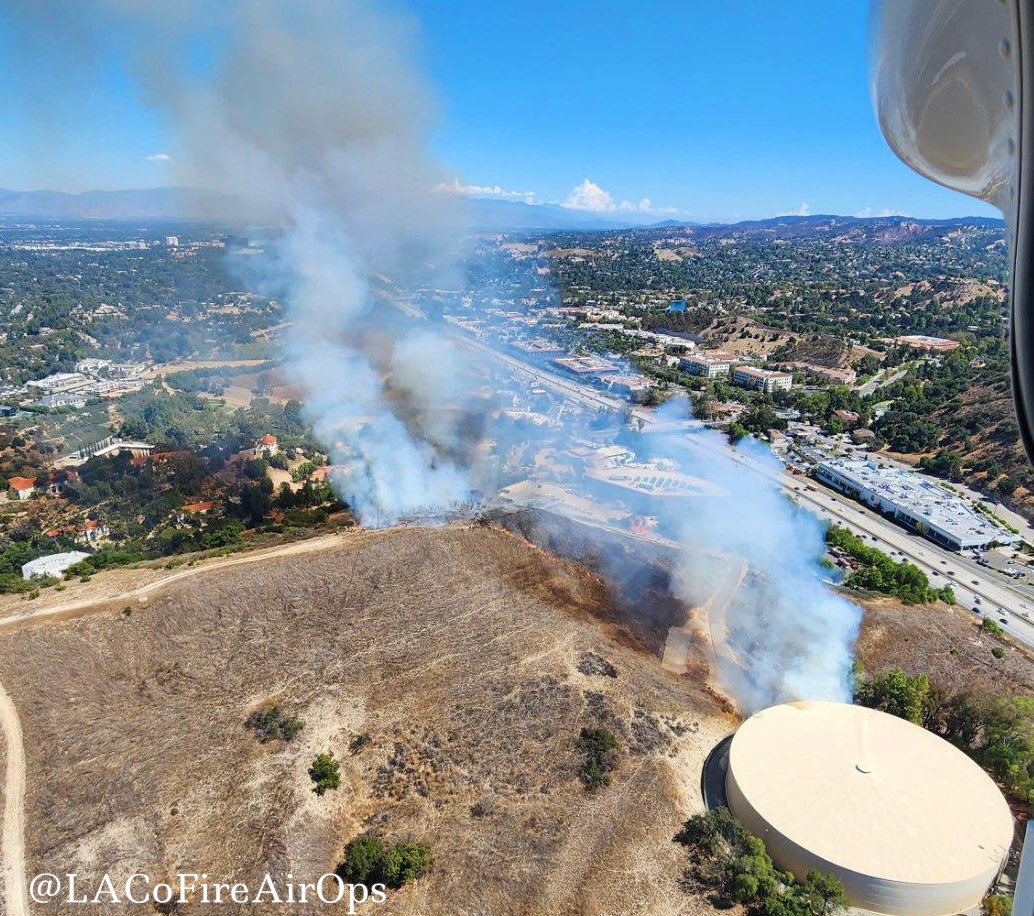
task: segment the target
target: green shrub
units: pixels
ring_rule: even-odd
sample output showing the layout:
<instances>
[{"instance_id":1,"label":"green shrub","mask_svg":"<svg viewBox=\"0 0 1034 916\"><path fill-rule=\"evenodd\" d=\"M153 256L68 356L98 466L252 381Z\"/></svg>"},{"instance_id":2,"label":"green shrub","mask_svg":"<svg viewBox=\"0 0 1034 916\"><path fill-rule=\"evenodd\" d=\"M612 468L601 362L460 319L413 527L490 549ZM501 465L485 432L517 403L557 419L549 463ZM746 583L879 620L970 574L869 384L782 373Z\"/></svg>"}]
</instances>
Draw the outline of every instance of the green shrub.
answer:
<instances>
[{"instance_id":1,"label":"green shrub","mask_svg":"<svg viewBox=\"0 0 1034 916\"><path fill-rule=\"evenodd\" d=\"M713 888L723 909L734 903L745 905L749 913L767 916L832 916L846 908L847 900L842 885L832 876L815 871L809 872L803 881L798 881L790 874L776 868L762 840L752 835L724 807L689 818L674 839L692 852L693 872L697 878Z\"/></svg>"},{"instance_id":2,"label":"green shrub","mask_svg":"<svg viewBox=\"0 0 1034 916\"><path fill-rule=\"evenodd\" d=\"M254 711L245 722L245 726L253 731L262 744L277 739L288 741L292 740L302 730L304 723L299 717L285 715L278 706L274 705Z\"/></svg>"},{"instance_id":3,"label":"green shrub","mask_svg":"<svg viewBox=\"0 0 1034 916\"><path fill-rule=\"evenodd\" d=\"M982 902L982 912L983 916L1012 916L1013 908L1013 898L1001 895L987 895Z\"/></svg>"},{"instance_id":4,"label":"green shrub","mask_svg":"<svg viewBox=\"0 0 1034 916\"><path fill-rule=\"evenodd\" d=\"M432 860L430 847L426 843L398 841L388 847L378 835L368 835L351 841L346 848L344 859L335 871L344 881L368 885L379 883L396 889L426 873L431 868Z\"/></svg>"},{"instance_id":5,"label":"green shrub","mask_svg":"<svg viewBox=\"0 0 1034 916\"><path fill-rule=\"evenodd\" d=\"M318 796L322 796L326 791L340 787L340 765L330 754L320 753L314 759L308 771L310 778L314 784L313 790Z\"/></svg>"},{"instance_id":6,"label":"green shrub","mask_svg":"<svg viewBox=\"0 0 1034 916\"><path fill-rule=\"evenodd\" d=\"M926 675L910 676L900 668L893 668L883 673L870 677L860 674L856 676L854 701L859 705L881 710L905 719L915 724L922 724L927 702L930 692L930 681Z\"/></svg>"},{"instance_id":7,"label":"green shrub","mask_svg":"<svg viewBox=\"0 0 1034 916\"><path fill-rule=\"evenodd\" d=\"M585 729L580 732L579 746L585 757L581 772L582 779L589 792L608 786L610 782L610 773L615 769L618 759L617 750L619 743L615 735L605 728Z\"/></svg>"},{"instance_id":8,"label":"green shrub","mask_svg":"<svg viewBox=\"0 0 1034 916\"><path fill-rule=\"evenodd\" d=\"M397 888L410 881L420 877L428 871L431 865L431 848L425 843L407 843L399 842L386 849L383 857L382 868L383 881L388 887Z\"/></svg>"}]
</instances>

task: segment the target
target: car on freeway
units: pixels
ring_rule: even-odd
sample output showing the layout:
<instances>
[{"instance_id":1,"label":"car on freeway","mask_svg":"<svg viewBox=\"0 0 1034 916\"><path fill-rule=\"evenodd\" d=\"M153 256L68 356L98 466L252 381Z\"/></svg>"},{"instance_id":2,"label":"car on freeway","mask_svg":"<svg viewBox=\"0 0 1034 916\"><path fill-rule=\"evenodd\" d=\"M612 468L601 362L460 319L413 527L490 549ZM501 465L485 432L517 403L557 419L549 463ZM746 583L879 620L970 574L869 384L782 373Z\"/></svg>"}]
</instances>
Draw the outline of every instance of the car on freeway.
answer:
<instances>
[{"instance_id":1,"label":"car on freeway","mask_svg":"<svg viewBox=\"0 0 1034 916\"><path fill-rule=\"evenodd\" d=\"M1008 624L1008 619L1004 617L1000 617L998 621L1002 624Z\"/></svg>"}]
</instances>

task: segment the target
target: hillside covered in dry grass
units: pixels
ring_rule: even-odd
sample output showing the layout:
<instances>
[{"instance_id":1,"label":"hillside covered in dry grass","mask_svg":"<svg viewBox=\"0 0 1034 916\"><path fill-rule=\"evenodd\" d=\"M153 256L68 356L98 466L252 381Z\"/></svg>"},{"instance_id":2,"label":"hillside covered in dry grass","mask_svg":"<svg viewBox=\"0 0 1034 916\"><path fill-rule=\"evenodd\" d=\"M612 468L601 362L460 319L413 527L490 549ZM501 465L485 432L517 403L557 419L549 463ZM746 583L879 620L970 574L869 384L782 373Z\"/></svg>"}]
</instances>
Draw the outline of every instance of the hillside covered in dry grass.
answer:
<instances>
[{"instance_id":1,"label":"hillside covered in dry grass","mask_svg":"<svg viewBox=\"0 0 1034 916\"><path fill-rule=\"evenodd\" d=\"M663 673L656 656L614 607L601 580L584 567L558 560L513 534L484 526L357 533L327 551L200 573L131 608L18 628L0 638L0 666L22 722L27 763L26 836L28 872L149 873L159 880L183 870L257 883L265 872L309 880L337 866L349 839L366 832L430 843L435 861L430 874L392 894L377 913L686 914L711 912L679 884L686 863L671 839L681 822L700 805L698 777L705 753L735 724L698 681ZM619 738L619 761L611 785L593 794L582 785L579 731L607 727ZM305 724L293 740L262 743L245 724L252 713L273 704ZM316 753L331 752L341 765L341 787L318 798L306 773ZM51 904L48 913L82 912L82 908ZM176 913L202 912L194 903Z\"/></svg>"}]
</instances>

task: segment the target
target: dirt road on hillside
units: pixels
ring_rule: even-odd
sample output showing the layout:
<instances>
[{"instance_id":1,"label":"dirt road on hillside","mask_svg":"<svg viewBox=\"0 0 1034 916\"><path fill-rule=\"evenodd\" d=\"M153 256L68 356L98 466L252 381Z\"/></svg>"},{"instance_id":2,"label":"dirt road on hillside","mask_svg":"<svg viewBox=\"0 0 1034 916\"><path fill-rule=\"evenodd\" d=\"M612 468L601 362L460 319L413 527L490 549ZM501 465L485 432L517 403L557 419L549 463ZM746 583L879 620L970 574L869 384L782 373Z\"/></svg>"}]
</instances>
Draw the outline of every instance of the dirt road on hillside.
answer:
<instances>
[{"instance_id":1,"label":"dirt road on hillside","mask_svg":"<svg viewBox=\"0 0 1034 916\"><path fill-rule=\"evenodd\" d=\"M6 916L29 916L25 869L24 831L25 757L20 723L16 709L10 697L0 684L0 727L4 733L6 764L2 840L3 881Z\"/></svg>"}]
</instances>

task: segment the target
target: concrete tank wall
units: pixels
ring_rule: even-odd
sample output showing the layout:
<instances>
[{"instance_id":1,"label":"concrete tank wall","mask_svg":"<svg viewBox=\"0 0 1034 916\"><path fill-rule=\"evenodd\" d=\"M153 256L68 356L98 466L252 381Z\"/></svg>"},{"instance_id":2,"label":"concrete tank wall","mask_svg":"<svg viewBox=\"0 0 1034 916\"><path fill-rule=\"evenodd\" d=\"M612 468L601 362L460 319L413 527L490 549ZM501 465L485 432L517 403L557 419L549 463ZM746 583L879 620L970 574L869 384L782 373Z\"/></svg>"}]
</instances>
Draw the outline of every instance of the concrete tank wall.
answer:
<instances>
[{"instance_id":1,"label":"concrete tank wall","mask_svg":"<svg viewBox=\"0 0 1034 916\"><path fill-rule=\"evenodd\" d=\"M793 873L797 878L803 878L809 870L815 869L834 875L842 882L852 906L896 916L951 916L978 906L999 871L994 866L983 873L949 884L913 884L891 881L849 871L811 853L772 828L753 808L736 783L734 772L730 769L726 781L726 790L730 809L749 831L765 841L769 853L778 866ZM850 830L852 825L847 821L843 829Z\"/></svg>"}]
</instances>

